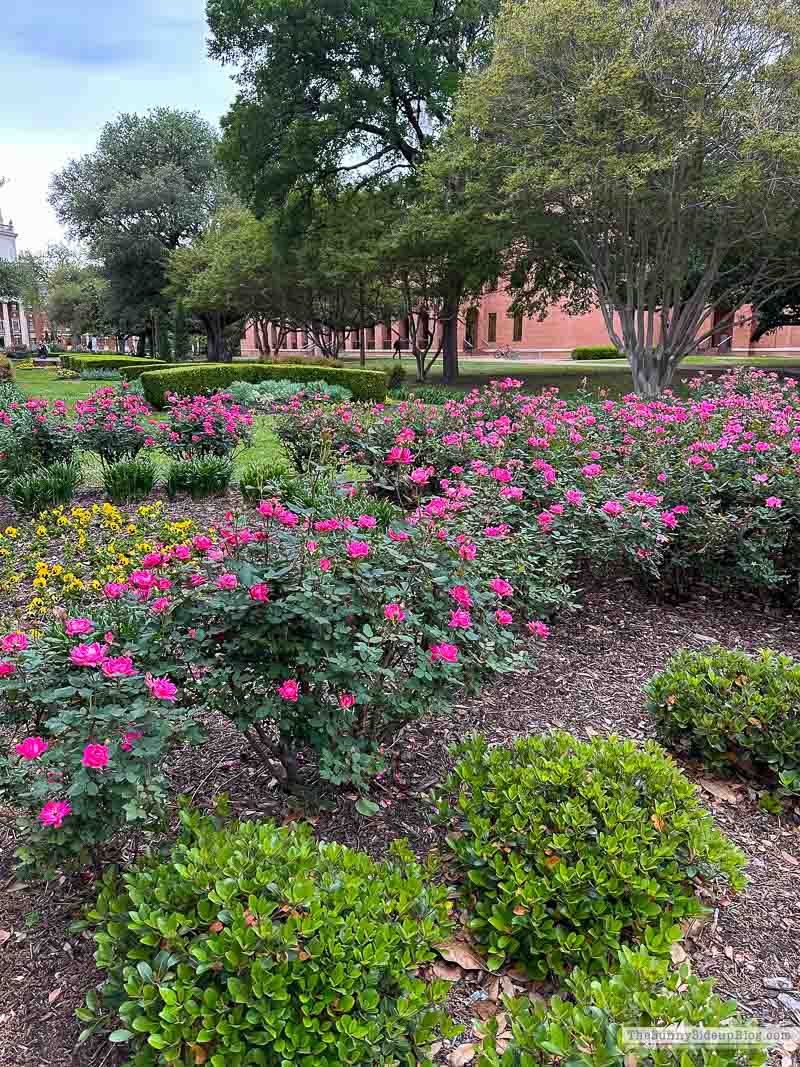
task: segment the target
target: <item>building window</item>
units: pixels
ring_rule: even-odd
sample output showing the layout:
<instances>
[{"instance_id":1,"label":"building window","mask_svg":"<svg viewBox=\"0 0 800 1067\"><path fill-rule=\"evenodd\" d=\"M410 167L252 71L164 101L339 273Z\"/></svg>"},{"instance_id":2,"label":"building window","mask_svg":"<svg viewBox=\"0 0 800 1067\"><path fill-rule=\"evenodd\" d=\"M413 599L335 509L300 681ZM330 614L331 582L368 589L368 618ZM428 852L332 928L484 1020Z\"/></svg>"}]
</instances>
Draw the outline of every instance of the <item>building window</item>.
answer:
<instances>
[{"instance_id":1,"label":"building window","mask_svg":"<svg viewBox=\"0 0 800 1067\"><path fill-rule=\"evenodd\" d=\"M496 342L497 313L489 313L488 318L488 342Z\"/></svg>"},{"instance_id":2,"label":"building window","mask_svg":"<svg viewBox=\"0 0 800 1067\"><path fill-rule=\"evenodd\" d=\"M522 340L523 324L523 317L521 312L517 312L514 316L513 323L513 341L518 342Z\"/></svg>"}]
</instances>

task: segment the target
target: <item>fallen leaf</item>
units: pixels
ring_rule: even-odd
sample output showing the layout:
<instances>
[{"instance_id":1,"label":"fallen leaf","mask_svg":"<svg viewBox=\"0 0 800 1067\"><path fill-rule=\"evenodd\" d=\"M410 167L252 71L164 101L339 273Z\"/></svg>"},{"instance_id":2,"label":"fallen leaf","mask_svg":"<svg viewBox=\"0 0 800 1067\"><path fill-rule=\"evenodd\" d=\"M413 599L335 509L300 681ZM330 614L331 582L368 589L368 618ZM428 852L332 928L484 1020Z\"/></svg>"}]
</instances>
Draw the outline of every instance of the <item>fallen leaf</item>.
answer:
<instances>
[{"instance_id":1,"label":"fallen leaf","mask_svg":"<svg viewBox=\"0 0 800 1067\"><path fill-rule=\"evenodd\" d=\"M654 813L651 816L651 821L656 830L661 831L664 829L665 824L664 820Z\"/></svg>"},{"instance_id":2,"label":"fallen leaf","mask_svg":"<svg viewBox=\"0 0 800 1067\"><path fill-rule=\"evenodd\" d=\"M467 1064L472 1062L477 1052L478 1046L473 1043L467 1043L459 1046L451 1052L447 1062L452 1067L462 1067Z\"/></svg>"},{"instance_id":3,"label":"fallen leaf","mask_svg":"<svg viewBox=\"0 0 800 1067\"><path fill-rule=\"evenodd\" d=\"M12 932L4 929L0 929L0 945L4 944L7 941L11 938Z\"/></svg>"},{"instance_id":4,"label":"fallen leaf","mask_svg":"<svg viewBox=\"0 0 800 1067\"><path fill-rule=\"evenodd\" d=\"M673 942L670 952L672 961L675 964L682 964L687 958L687 954L686 952L679 942Z\"/></svg>"},{"instance_id":5,"label":"fallen leaf","mask_svg":"<svg viewBox=\"0 0 800 1067\"><path fill-rule=\"evenodd\" d=\"M500 981L501 989L504 995L511 997L516 996L517 988L508 976L503 976Z\"/></svg>"},{"instance_id":6,"label":"fallen leaf","mask_svg":"<svg viewBox=\"0 0 800 1067\"><path fill-rule=\"evenodd\" d=\"M61 996L62 992L62 988L57 988L48 993L48 1003L52 1004Z\"/></svg>"},{"instance_id":7,"label":"fallen leaf","mask_svg":"<svg viewBox=\"0 0 800 1067\"><path fill-rule=\"evenodd\" d=\"M800 860L795 857L786 851L785 850L781 850L780 854L783 860L791 865L795 866L800 864Z\"/></svg>"},{"instance_id":8,"label":"fallen leaf","mask_svg":"<svg viewBox=\"0 0 800 1067\"><path fill-rule=\"evenodd\" d=\"M443 958L448 962L453 963L466 970L485 970L485 964L467 943L459 941L446 942L434 946Z\"/></svg>"},{"instance_id":9,"label":"fallen leaf","mask_svg":"<svg viewBox=\"0 0 800 1067\"><path fill-rule=\"evenodd\" d=\"M700 786L706 791L718 799L734 804L738 803L741 799L740 794L723 782L704 778L699 780Z\"/></svg>"},{"instance_id":10,"label":"fallen leaf","mask_svg":"<svg viewBox=\"0 0 800 1067\"><path fill-rule=\"evenodd\" d=\"M431 1058L435 1057L441 1050L444 1046L444 1041L437 1041L431 1046L429 1050L429 1054Z\"/></svg>"},{"instance_id":11,"label":"fallen leaf","mask_svg":"<svg viewBox=\"0 0 800 1067\"><path fill-rule=\"evenodd\" d=\"M208 1047L198 1044L191 1044L190 1048L194 1055L194 1062L198 1065L205 1063L208 1057Z\"/></svg>"},{"instance_id":12,"label":"fallen leaf","mask_svg":"<svg viewBox=\"0 0 800 1067\"><path fill-rule=\"evenodd\" d=\"M728 945L724 947L724 955L730 960L734 960L734 951L732 946Z\"/></svg>"},{"instance_id":13,"label":"fallen leaf","mask_svg":"<svg viewBox=\"0 0 800 1067\"><path fill-rule=\"evenodd\" d=\"M485 1000L476 1002L474 1008L475 1014L483 1021L496 1016L500 1006L499 1002L494 1000Z\"/></svg>"},{"instance_id":14,"label":"fallen leaf","mask_svg":"<svg viewBox=\"0 0 800 1067\"><path fill-rule=\"evenodd\" d=\"M486 989L488 1000L496 1000L499 998L500 986L500 982L498 976L493 976L488 983Z\"/></svg>"},{"instance_id":15,"label":"fallen leaf","mask_svg":"<svg viewBox=\"0 0 800 1067\"><path fill-rule=\"evenodd\" d=\"M461 968L458 965L441 962L436 962L431 969L435 977L449 981L456 982L463 977Z\"/></svg>"}]
</instances>

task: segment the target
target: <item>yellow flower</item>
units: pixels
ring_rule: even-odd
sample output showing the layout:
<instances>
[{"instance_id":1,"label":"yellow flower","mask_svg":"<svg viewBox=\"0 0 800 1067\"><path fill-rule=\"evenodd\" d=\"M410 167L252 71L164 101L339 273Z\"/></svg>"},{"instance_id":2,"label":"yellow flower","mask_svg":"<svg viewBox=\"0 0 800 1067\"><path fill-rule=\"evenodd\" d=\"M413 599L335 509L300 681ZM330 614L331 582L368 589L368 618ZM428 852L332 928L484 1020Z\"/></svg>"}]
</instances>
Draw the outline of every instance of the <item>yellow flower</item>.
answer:
<instances>
[{"instance_id":1,"label":"yellow flower","mask_svg":"<svg viewBox=\"0 0 800 1067\"><path fill-rule=\"evenodd\" d=\"M64 515L60 515L57 521L57 525L62 526L67 526L71 525L69 519Z\"/></svg>"},{"instance_id":2,"label":"yellow flower","mask_svg":"<svg viewBox=\"0 0 800 1067\"><path fill-rule=\"evenodd\" d=\"M35 534L40 537L45 536L48 532L46 527L40 524L36 529Z\"/></svg>"},{"instance_id":3,"label":"yellow flower","mask_svg":"<svg viewBox=\"0 0 800 1067\"><path fill-rule=\"evenodd\" d=\"M47 581L45 577L38 577L33 580L33 584L34 588L41 589L47 588Z\"/></svg>"},{"instance_id":4,"label":"yellow flower","mask_svg":"<svg viewBox=\"0 0 800 1067\"><path fill-rule=\"evenodd\" d=\"M9 526L4 531L5 535L13 539L16 538L18 533L17 528Z\"/></svg>"},{"instance_id":5,"label":"yellow flower","mask_svg":"<svg viewBox=\"0 0 800 1067\"><path fill-rule=\"evenodd\" d=\"M62 574L63 568L61 564L54 564L51 569L51 574L54 576L58 576Z\"/></svg>"}]
</instances>

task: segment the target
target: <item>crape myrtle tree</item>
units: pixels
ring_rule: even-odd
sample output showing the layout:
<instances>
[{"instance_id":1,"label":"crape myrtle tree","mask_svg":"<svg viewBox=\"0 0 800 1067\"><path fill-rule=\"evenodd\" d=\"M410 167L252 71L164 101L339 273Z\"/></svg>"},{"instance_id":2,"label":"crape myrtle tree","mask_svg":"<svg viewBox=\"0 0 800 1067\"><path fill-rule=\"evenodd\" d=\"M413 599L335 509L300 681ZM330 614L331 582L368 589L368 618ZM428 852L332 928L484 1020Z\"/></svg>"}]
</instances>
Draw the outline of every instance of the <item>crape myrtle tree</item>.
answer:
<instances>
[{"instance_id":1,"label":"crape myrtle tree","mask_svg":"<svg viewBox=\"0 0 800 1067\"><path fill-rule=\"evenodd\" d=\"M196 113L161 107L140 115L126 113L104 126L94 151L71 161L51 179L50 202L70 236L85 242L93 255L102 262L111 291L108 301L120 316L136 320L153 340L152 310L168 314L169 309L161 294L165 286L169 253L202 232L223 194L221 176L216 160L217 132Z\"/></svg>"},{"instance_id":2,"label":"crape myrtle tree","mask_svg":"<svg viewBox=\"0 0 800 1067\"><path fill-rule=\"evenodd\" d=\"M238 96L223 121L221 157L231 183L259 215L272 206L283 207L291 193L304 189L327 190L331 182L338 192L343 182L360 184L414 175L450 121L454 94L467 69L484 60L491 43L491 25L499 0L376 0L371 4L346 0L207 0L211 56L237 65ZM443 358L446 379L457 375L457 353L452 330L448 333ZM447 318L455 322L462 297L454 277Z\"/></svg>"},{"instance_id":3,"label":"crape myrtle tree","mask_svg":"<svg viewBox=\"0 0 800 1067\"><path fill-rule=\"evenodd\" d=\"M627 356L638 393L654 397L668 385L679 362L720 325L720 308L729 319L741 304L758 305L784 282L786 259L770 254L783 243L800 195L800 95L797 4L749 0L541 0L535 4L510 4L498 20L492 63L469 79L462 92L451 152L453 173L468 165L492 182L492 205L513 221L526 270L516 270L516 305L536 311L555 299L579 310L593 301L601 309L610 338Z\"/></svg>"}]
</instances>

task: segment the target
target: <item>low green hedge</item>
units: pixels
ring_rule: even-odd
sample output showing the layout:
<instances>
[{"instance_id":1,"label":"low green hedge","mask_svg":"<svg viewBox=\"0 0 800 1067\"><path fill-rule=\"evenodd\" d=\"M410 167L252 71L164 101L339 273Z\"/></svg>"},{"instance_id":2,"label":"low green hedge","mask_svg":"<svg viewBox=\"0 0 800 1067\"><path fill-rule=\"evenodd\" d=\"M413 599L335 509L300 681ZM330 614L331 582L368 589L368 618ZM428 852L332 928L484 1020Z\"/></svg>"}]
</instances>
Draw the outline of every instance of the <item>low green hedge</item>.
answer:
<instances>
[{"instance_id":1,"label":"low green hedge","mask_svg":"<svg viewBox=\"0 0 800 1067\"><path fill-rule=\"evenodd\" d=\"M578 361L587 361L613 359L618 359L623 358L619 350L613 346L593 346L589 347L578 347L573 350L571 354L571 359Z\"/></svg>"},{"instance_id":2,"label":"low green hedge","mask_svg":"<svg viewBox=\"0 0 800 1067\"><path fill-rule=\"evenodd\" d=\"M65 368L79 372L83 370L93 369L108 369L119 370L124 367L141 368L139 372L172 365L165 362L117 353L66 353L61 355L61 362Z\"/></svg>"},{"instance_id":3,"label":"low green hedge","mask_svg":"<svg viewBox=\"0 0 800 1067\"><path fill-rule=\"evenodd\" d=\"M353 369L282 363L278 364L244 363L239 362L229 364L209 363L178 367L172 366L162 370L148 370L140 375L146 400L156 408L164 408L169 392L185 396L211 393L225 388L235 381L253 382L280 379L302 382L325 381L330 384L343 385L351 391L355 400L372 401L383 401L387 391L387 377L384 371ZM124 368L123 376L129 377L129 368Z\"/></svg>"}]
</instances>

